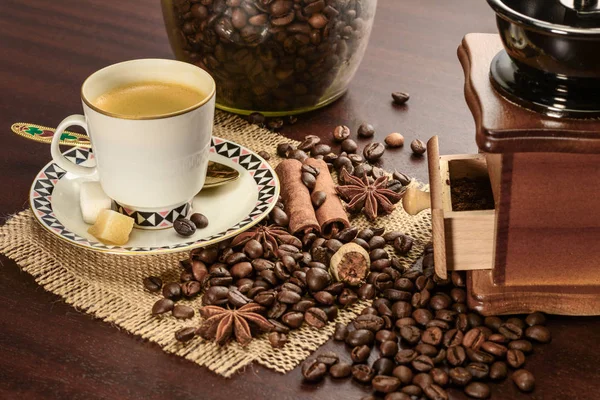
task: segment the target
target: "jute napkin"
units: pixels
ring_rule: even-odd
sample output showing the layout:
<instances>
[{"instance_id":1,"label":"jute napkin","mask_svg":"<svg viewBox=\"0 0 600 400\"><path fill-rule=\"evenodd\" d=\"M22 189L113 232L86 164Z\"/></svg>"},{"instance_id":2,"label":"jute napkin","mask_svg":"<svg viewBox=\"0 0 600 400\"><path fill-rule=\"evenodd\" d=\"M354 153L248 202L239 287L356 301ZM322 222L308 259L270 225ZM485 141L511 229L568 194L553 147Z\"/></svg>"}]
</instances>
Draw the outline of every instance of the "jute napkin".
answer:
<instances>
[{"instance_id":1,"label":"jute napkin","mask_svg":"<svg viewBox=\"0 0 600 400\"><path fill-rule=\"evenodd\" d=\"M319 330L306 326L289 334L290 341L281 349L273 349L264 335L254 340L245 349L234 342L222 347L197 337L185 345L174 340L174 332L185 326L198 326L202 318L197 314L192 320L180 321L171 316L156 317L150 316L150 309L159 296L145 291L142 285L142 278L151 275L160 276L165 282L178 280L181 271L178 262L187 257L187 253L141 256L118 256L99 253L75 247L58 239L39 226L30 210L26 210L11 218L0 230L0 252L15 260L22 269L33 276L39 285L60 297L77 309L157 344L165 351L185 358L209 369L225 377L229 377L237 371L253 362L282 373L290 371L330 338L334 330L335 323L330 323L324 328ZM280 161L275 152L276 145L282 141L293 142L269 131L249 124L241 118L218 111L215 118L214 135L236 142L256 151L268 151L272 157L270 161L274 167ZM415 244L410 254L400 259L409 267L420 254L424 246L431 238L429 212L423 212L417 216L408 216L400 205L393 213L376 221L376 226L382 226L389 230L399 230L413 237ZM349 323L367 303L361 302L351 307L340 311L336 322ZM360 215L351 222L356 226L365 227L371 225ZM201 306L201 298L181 301L197 309Z\"/></svg>"}]
</instances>

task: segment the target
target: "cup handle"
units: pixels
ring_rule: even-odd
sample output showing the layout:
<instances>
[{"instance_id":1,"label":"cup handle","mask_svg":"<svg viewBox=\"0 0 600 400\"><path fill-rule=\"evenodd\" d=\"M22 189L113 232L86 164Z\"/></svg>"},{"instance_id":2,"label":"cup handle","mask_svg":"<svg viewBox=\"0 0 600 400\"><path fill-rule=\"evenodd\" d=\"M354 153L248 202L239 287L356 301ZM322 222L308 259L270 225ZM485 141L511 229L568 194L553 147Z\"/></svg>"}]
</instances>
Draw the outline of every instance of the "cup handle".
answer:
<instances>
[{"instance_id":1,"label":"cup handle","mask_svg":"<svg viewBox=\"0 0 600 400\"><path fill-rule=\"evenodd\" d=\"M54 162L60 167L66 171L78 176L89 176L95 174L97 170L96 167L85 167L74 163L69 160L61 153L59 145L60 145L60 139L64 131L71 126L79 126L83 128L88 136L89 135L87 123L83 115L72 115L65 118L56 129L52 139L51 148L51 154Z\"/></svg>"}]
</instances>

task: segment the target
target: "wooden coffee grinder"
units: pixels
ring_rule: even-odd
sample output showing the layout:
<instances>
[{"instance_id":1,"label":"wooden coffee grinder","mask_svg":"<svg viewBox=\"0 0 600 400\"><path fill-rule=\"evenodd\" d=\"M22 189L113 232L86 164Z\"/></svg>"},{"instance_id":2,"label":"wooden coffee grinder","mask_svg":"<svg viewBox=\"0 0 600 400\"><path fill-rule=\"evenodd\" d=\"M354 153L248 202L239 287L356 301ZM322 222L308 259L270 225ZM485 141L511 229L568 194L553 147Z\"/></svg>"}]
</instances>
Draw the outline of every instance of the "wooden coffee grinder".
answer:
<instances>
[{"instance_id":1,"label":"wooden coffee grinder","mask_svg":"<svg viewBox=\"0 0 600 400\"><path fill-rule=\"evenodd\" d=\"M451 270L467 270L468 305L486 315L539 311L568 315L600 315L600 8L595 0L487 0L496 13L499 34L468 34L457 51L465 73L465 97L476 124L476 141L481 153L472 155L439 156L437 136L428 142L430 197L412 189L407 191L403 204L410 214L431 206L435 266L437 275L444 278ZM491 209L457 211L452 186L462 179L488 180L493 196Z\"/></svg>"}]
</instances>

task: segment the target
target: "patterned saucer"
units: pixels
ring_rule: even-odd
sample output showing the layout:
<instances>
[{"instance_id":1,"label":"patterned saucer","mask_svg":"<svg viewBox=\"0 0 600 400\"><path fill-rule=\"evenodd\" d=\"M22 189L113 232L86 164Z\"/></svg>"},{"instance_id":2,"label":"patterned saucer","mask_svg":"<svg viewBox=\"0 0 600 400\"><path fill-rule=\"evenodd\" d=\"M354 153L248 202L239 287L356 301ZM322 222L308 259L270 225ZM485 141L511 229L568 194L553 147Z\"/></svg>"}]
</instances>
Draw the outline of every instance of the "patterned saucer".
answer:
<instances>
[{"instance_id":1,"label":"patterned saucer","mask_svg":"<svg viewBox=\"0 0 600 400\"><path fill-rule=\"evenodd\" d=\"M240 178L233 182L223 186L202 190L193 200L193 211L206 215L209 221L209 227L197 231L192 237L182 238L173 229L153 230L134 229L127 244L123 246L110 246L102 243L86 232L89 226L82 220L79 203L79 186L86 178L78 178L64 171L53 162L48 163L35 178L30 191L30 205L38 222L46 229L61 239L78 246L92 250L117 254L142 255L177 252L210 245L243 232L259 222L269 213L276 203L279 195L279 184L276 174L266 161L251 150L230 141L214 137L211 142L210 159L236 169L240 172ZM95 164L94 156L89 149L73 148L63 154L72 161L87 166Z\"/></svg>"}]
</instances>

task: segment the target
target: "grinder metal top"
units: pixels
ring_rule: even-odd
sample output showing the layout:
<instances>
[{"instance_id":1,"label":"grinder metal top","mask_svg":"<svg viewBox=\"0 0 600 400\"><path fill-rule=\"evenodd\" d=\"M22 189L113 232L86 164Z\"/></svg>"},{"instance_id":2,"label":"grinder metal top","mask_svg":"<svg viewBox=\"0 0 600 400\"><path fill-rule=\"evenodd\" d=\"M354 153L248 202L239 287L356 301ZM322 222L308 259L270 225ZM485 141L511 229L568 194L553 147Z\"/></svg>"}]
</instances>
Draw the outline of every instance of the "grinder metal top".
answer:
<instances>
[{"instance_id":1,"label":"grinder metal top","mask_svg":"<svg viewBox=\"0 0 600 400\"><path fill-rule=\"evenodd\" d=\"M600 117L600 18L600 6L597 0L487 0L497 15L497 24L504 48L492 61L490 69L492 83L495 89L508 99L520 105L553 117Z\"/></svg>"}]
</instances>

